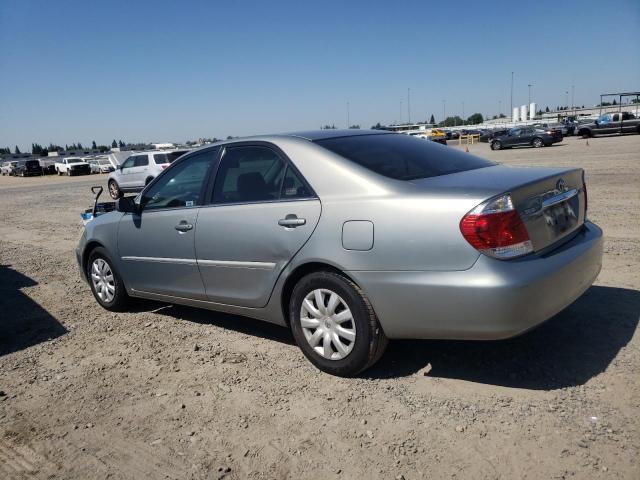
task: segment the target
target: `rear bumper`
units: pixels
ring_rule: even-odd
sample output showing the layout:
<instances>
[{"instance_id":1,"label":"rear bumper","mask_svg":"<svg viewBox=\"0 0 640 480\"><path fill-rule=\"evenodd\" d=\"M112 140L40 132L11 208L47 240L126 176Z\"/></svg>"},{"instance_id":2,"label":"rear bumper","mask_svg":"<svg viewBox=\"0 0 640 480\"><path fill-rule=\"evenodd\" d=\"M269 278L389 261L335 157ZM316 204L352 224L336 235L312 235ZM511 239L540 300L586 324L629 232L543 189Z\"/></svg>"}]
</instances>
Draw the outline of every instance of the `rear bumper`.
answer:
<instances>
[{"instance_id":1,"label":"rear bumper","mask_svg":"<svg viewBox=\"0 0 640 480\"><path fill-rule=\"evenodd\" d=\"M481 255L473 267L465 271L437 272L348 272L367 294L387 336L393 338L471 339L479 340L500 339L515 336L542 323L572 303L588 289L595 280L601 268L603 238L601 229L588 221L580 232L571 241L544 257L532 256L518 260L500 261Z\"/></svg>"}]
</instances>

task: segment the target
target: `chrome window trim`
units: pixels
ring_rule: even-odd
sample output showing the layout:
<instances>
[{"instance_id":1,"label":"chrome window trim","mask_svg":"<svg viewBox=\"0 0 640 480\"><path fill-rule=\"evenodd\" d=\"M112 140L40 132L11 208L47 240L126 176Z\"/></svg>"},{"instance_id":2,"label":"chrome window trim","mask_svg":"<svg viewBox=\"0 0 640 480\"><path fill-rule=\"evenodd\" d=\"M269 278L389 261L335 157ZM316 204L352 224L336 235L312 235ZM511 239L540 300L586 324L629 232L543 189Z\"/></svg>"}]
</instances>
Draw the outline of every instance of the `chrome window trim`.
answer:
<instances>
[{"instance_id":1,"label":"chrome window trim","mask_svg":"<svg viewBox=\"0 0 640 480\"><path fill-rule=\"evenodd\" d=\"M154 257L130 256L126 256L122 257L123 262L124 261L149 262L158 263L169 263L174 264L193 265L197 265L196 259L176 258Z\"/></svg>"}]
</instances>

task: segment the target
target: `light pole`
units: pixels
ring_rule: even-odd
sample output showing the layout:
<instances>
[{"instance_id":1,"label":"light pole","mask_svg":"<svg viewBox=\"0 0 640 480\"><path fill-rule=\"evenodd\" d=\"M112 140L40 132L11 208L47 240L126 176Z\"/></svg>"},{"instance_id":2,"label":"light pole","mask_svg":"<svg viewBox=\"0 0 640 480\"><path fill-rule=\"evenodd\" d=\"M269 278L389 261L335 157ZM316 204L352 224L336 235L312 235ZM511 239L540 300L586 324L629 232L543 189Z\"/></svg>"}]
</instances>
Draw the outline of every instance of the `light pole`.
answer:
<instances>
[{"instance_id":1,"label":"light pole","mask_svg":"<svg viewBox=\"0 0 640 480\"><path fill-rule=\"evenodd\" d=\"M574 99L574 91L575 85L571 85L571 108L573 113L575 114L574 110L575 106Z\"/></svg>"},{"instance_id":2,"label":"light pole","mask_svg":"<svg viewBox=\"0 0 640 480\"><path fill-rule=\"evenodd\" d=\"M408 116L408 122L410 125L411 121L411 117L410 98L410 88L408 88L407 100Z\"/></svg>"},{"instance_id":3,"label":"light pole","mask_svg":"<svg viewBox=\"0 0 640 480\"><path fill-rule=\"evenodd\" d=\"M568 105L569 103L568 98L569 92L567 91L565 92L566 98L565 105L568 109Z\"/></svg>"},{"instance_id":4,"label":"light pole","mask_svg":"<svg viewBox=\"0 0 640 480\"><path fill-rule=\"evenodd\" d=\"M446 100L443 99L442 101L443 103L443 126L447 126L445 125L446 117Z\"/></svg>"},{"instance_id":5,"label":"light pole","mask_svg":"<svg viewBox=\"0 0 640 480\"><path fill-rule=\"evenodd\" d=\"M532 104L531 103L531 90L532 84L528 84L528 105Z\"/></svg>"},{"instance_id":6,"label":"light pole","mask_svg":"<svg viewBox=\"0 0 640 480\"><path fill-rule=\"evenodd\" d=\"M350 105L348 100L346 105L347 121L347 127L345 128L349 129L350 127Z\"/></svg>"},{"instance_id":7,"label":"light pole","mask_svg":"<svg viewBox=\"0 0 640 480\"><path fill-rule=\"evenodd\" d=\"M402 100L400 100L400 119L399 124L402 124L402 113L403 109Z\"/></svg>"},{"instance_id":8,"label":"light pole","mask_svg":"<svg viewBox=\"0 0 640 480\"><path fill-rule=\"evenodd\" d=\"M513 91L514 77L514 73L512 70L511 75L511 94L510 99L511 97L510 104L510 110L512 117L512 122L516 120L513 117Z\"/></svg>"},{"instance_id":9,"label":"light pole","mask_svg":"<svg viewBox=\"0 0 640 480\"><path fill-rule=\"evenodd\" d=\"M499 107L498 111L499 109L498 117L500 117L501 113L501 100L498 101Z\"/></svg>"},{"instance_id":10,"label":"light pole","mask_svg":"<svg viewBox=\"0 0 640 480\"><path fill-rule=\"evenodd\" d=\"M462 101L462 123L464 126L465 122L465 114L464 101Z\"/></svg>"}]
</instances>

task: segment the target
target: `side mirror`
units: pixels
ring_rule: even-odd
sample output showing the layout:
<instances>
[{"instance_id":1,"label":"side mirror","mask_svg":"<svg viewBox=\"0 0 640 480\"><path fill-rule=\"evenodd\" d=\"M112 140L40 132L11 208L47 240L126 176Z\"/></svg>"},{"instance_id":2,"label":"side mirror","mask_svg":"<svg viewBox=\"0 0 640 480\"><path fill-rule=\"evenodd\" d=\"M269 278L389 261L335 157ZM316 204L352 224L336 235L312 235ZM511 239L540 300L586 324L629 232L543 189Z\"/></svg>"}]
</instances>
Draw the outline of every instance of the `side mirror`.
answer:
<instances>
[{"instance_id":1,"label":"side mirror","mask_svg":"<svg viewBox=\"0 0 640 480\"><path fill-rule=\"evenodd\" d=\"M123 213L128 213L137 214L139 211L139 206L135 202L133 197L122 197L116 200L116 211Z\"/></svg>"}]
</instances>

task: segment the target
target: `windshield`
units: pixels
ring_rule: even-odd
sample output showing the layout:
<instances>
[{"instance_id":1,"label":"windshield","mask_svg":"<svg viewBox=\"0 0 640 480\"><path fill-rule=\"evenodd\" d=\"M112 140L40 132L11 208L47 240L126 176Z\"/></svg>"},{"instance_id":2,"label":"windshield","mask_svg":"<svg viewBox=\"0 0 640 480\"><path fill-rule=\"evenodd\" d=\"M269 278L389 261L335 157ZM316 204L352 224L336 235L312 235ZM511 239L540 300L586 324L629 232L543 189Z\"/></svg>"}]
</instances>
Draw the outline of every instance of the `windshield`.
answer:
<instances>
[{"instance_id":1,"label":"windshield","mask_svg":"<svg viewBox=\"0 0 640 480\"><path fill-rule=\"evenodd\" d=\"M98 163L101 165L110 165L110 164L109 160L104 159L102 160L98 160Z\"/></svg>"},{"instance_id":2,"label":"windshield","mask_svg":"<svg viewBox=\"0 0 640 480\"><path fill-rule=\"evenodd\" d=\"M355 163L386 177L402 180L408 180L432 177L487 167L495 164L460 151L443 147L430 141L401 134L392 134L383 134L363 135L316 140L317 144Z\"/></svg>"},{"instance_id":3,"label":"windshield","mask_svg":"<svg viewBox=\"0 0 640 480\"><path fill-rule=\"evenodd\" d=\"M69 164L74 163L82 163L82 160L80 159L67 159L67 163Z\"/></svg>"},{"instance_id":4,"label":"windshield","mask_svg":"<svg viewBox=\"0 0 640 480\"><path fill-rule=\"evenodd\" d=\"M171 152L158 154L154 154L154 162L157 164L162 164L171 163L185 153L184 151L178 151L174 152Z\"/></svg>"}]
</instances>

